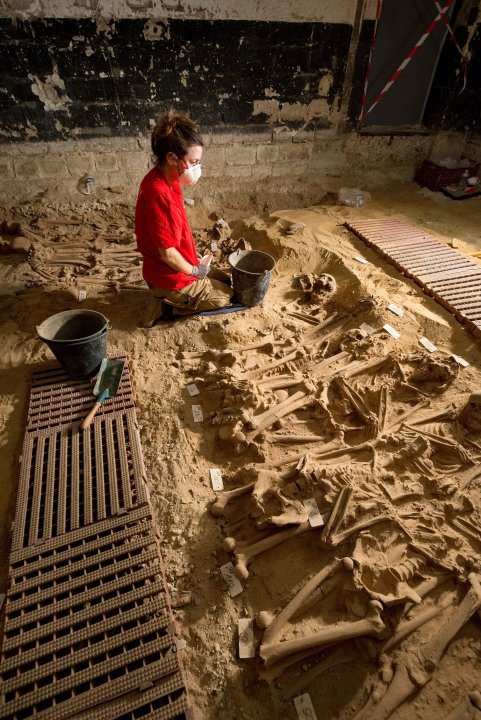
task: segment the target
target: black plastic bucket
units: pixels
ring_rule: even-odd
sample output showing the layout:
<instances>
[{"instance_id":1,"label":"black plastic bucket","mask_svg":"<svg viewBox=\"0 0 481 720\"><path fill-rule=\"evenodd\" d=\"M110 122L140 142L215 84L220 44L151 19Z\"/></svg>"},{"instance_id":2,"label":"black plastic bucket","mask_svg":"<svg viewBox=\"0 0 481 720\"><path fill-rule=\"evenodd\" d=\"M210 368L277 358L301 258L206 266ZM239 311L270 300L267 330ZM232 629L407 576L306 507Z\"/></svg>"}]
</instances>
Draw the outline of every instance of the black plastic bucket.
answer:
<instances>
[{"instance_id":1,"label":"black plastic bucket","mask_svg":"<svg viewBox=\"0 0 481 720\"><path fill-rule=\"evenodd\" d=\"M275 266L275 261L273 257L266 253L260 251L248 250L237 250L229 255L228 261L232 269L232 273L233 287L236 299L243 305L250 307L262 304L268 289L272 272Z\"/></svg>"},{"instance_id":2,"label":"black plastic bucket","mask_svg":"<svg viewBox=\"0 0 481 720\"><path fill-rule=\"evenodd\" d=\"M98 312L90 310L72 310L58 313L48 318L37 327L38 337L47 344L59 362L71 378L78 379L87 379L98 372L102 360L106 355L106 342L107 332L110 327L109 321L105 316Z\"/></svg>"}]
</instances>

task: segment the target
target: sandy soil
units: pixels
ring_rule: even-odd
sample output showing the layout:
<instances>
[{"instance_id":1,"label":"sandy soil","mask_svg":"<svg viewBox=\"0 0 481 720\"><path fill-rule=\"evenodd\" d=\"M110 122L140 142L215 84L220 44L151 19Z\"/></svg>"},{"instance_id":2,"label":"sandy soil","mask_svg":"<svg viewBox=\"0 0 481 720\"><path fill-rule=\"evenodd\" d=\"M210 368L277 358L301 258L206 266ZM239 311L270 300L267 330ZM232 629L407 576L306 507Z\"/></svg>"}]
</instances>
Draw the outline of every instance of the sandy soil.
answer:
<instances>
[{"instance_id":1,"label":"sandy soil","mask_svg":"<svg viewBox=\"0 0 481 720\"><path fill-rule=\"evenodd\" d=\"M477 476L462 490L459 485L481 458L481 441L473 424L458 422L459 412L481 383L480 343L450 315L342 227L346 219L398 217L427 230L446 243L458 237L460 253L480 250L479 229L481 198L457 202L407 183L374 191L372 201L363 208L340 207L327 197L319 206L239 219L239 210L218 209L233 230L231 238L217 242L221 248L233 247L241 237L276 258L277 264L265 304L244 313L186 319L145 329L140 326L147 299L135 253L131 207L94 201L91 206L27 206L3 211L1 269L0 459L3 485L0 495L1 559L0 592L5 590L10 524L15 503L18 463L32 369L52 358L49 349L36 338L35 326L58 311L80 307L98 310L111 319L108 352L126 352L132 360L143 446L152 498L163 533L163 556L176 610L187 642L185 657L192 696L202 718L288 719L297 717L292 696L308 691L319 720L356 717L374 690L380 694L392 675L391 662L409 668L421 688L391 716L397 720L442 718L481 684L481 621L476 614L461 627L436 668L422 661L422 647L429 653L431 639L448 626L453 609L469 589L468 573L479 572L481 485ZM291 640L316 633L329 624L358 621L381 600L381 614L369 634L307 655L283 672L258 657L263 631L255 627L257 658L238 660L238 618L255 618L261 610L276 614L318 572L335 558L354 558L354 568L341 566L306 607L286 623L277 640ZM239 546L307 522L303 500L314 496L326 522L338 501L347 503L337 527L308 531L253 559L241 594L232 598L218 568L236 557L222 547L226 534ZM445 601L450 607L383 655L381 647L403 621L407 597L418 601L412 617ZM311 402L258 433L247 420L301 390ZM232 501L218 517L209 510L216 496L210 485L209 468L221 468L226 490L256 482L255 490ZM305 291L305 283L326 272L334 278L338 291L325 303ZM377 369L335 381L333 374L354 360L363 362L390 354L390 361ZM189 209L201 248L215 240L202 206ZM259 381L285 375L312 381L314 385L265 390ZM448 574L447 580L422 600L411 593L426 579ZM249 373L303 347L306 354L269 372ZM387 518L342 540L335 535L381 515ZM316 331L316 324L337 313L348 320ZM321 459L319 448L330 442L346 451ZM455 407L452 416L417 425L423 417ZM417 342L424 335L439 348L432 357ZM192 402L202 405L204 422L193 423ZM398 341L379 329L388 322L402 334ZM292 443L293 435L318 435L318 442ZM464 369L448 358L454 352L471 363ZM185 386L196 382L201 394L192 400ZM405 309L401 319L386 308L392 302ZM271 340L274 344L240 352L241 347ZM378 331L371 336L358 333L362 322ZM384 392L388 395L384 431L381 421ZM414 430L399 426L404 412L413 413L407 421ZM322 361L344 351L347 355L316 368ZM287 459L293 455L304 456L299 466ZM292 235L285 233L292 223L302 224ZM310 274L301 289L297 276ZM365 256L367 264L356 262L355 255ZM198 350L198 359L181 355ZM311 315L308 322L291 313ZM79 305L78 290L88 295ZM378 717L369 709L362 718ZM357 452L349 448L370 442Z\"/></svg>"}]
</instances>

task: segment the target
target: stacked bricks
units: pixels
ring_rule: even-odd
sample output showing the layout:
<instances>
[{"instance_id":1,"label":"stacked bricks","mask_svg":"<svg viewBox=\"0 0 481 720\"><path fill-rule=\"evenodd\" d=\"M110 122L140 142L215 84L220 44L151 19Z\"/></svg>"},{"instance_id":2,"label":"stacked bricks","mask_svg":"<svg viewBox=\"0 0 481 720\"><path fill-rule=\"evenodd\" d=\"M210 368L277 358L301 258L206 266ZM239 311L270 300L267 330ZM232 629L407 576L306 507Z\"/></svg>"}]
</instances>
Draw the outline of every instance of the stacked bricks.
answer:
<instances>
[{"instance_id":1,"label":"stacked bricks","mask_svg":"<svg viewBox=\"0 0 481 720\"><path fill-rule=\"evenodd\" d=\"M0 718L19 720L26 717L89 720L128 720L146 716L160 720L193 718L178 650L178 637L170 606L159 545L159 536L150 504L134 405L130 369L126 360L117 397L106 403L88 430L82 431L78 425L93 404L92 382L70 380L60 368L51 365L34 374L26 432L22 452L18 498L9 565L9 584L5 606L5 619L0 670Z\"/></svg>"},{"instance_id":2,"label":"stacked bricks","mask_svg":"<svg viewBox=\"0 0 481 720\"><path fill-rule=\"evenodd\" d=\"M345 226L405 275L415 281L428 294L449 311L476 336L481 336L481 265L471 259L467 258L428 234L408 224L396 219L387 220L371 220L347 222Z\"/></svg>"}]
</instances>

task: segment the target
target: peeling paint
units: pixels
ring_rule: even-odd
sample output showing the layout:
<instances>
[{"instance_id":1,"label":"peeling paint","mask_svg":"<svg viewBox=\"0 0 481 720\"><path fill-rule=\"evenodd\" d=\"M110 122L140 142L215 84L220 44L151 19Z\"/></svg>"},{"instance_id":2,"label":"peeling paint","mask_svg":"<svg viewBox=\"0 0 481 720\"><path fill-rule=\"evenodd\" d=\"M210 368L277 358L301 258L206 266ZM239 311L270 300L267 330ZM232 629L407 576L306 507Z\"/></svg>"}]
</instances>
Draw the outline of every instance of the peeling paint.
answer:
<instances>
[{"instance_id":1,"label":"peeling paint","mask_svg":"<svg viewBox=\"0 0 481 720\"><path fill-rule=\"evenodd\" d=\"M33 93L38 96L40 100L44 105L45 111L57 111L62 110L68 113L68 108L65 106L72 101L66 94L59 94L58 90L62 91L65 90L65 82L60 78L55 70L52 75L46 76L45 81L40 80L36 75L29 74L29 78L32 82L31 88Z\"/></svg>"},{"instance_id":2,"label":"peeling paint","mask_svg":"<svg viewBox=\"0 0 481 720\"><path fill-rule=\"evenodd\" d=\"M279 97L279 93L270 87L264 89L264 93L267 98Z\"/></svg>"},{"instance_id":3,"label":"peeling paint","mask_svg":"<svg viewBox=\"0 0 481 720\"><path fill-rule=\"evenodd\" d=\"M148 20L144 25L143 34L145 39L149 41L159 41L161 38L170 39L169 25L168 21L160 21L156 22L152 20Z\"/></svg>"}]
</instances>

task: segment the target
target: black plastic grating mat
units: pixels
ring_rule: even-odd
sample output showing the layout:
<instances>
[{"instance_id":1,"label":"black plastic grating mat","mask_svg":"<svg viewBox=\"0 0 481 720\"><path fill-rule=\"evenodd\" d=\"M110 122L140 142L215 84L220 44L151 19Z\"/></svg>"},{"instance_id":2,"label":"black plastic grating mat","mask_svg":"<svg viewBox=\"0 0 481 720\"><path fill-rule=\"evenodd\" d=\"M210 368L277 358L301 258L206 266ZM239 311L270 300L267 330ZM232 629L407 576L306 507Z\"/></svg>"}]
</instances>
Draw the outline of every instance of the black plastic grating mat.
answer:
<instances>
[{"instance_id":1,"label":"black plastic grating mat","mask_svg":"<svg viewBox=\"0 0 481 720\"><path fill-rule=\"evenodd\" d=\"M423 231L399 220L389 219L385 220L359 220L345 222L347 227L403 274L415 281L428 294L449 311L464 325L477 336L481 336L481 265L473 260L462 255Z\"/></svg>"},{"instance_id":2,"label":"black plastic grating mat","mask_svg":"<svg viewBox=\"0 0 481 720\"><path fill-rule=\"evenodd\" d=\"M36 545L44 541L111 516L120 514L149 501L139 435L134 410L124 412L112 413L96 420L86 431L70 426L30 433L26 435L22 451L20 479L12 543L12 551Z\"/></svg>"},{"instance_id":3,"label":"black plastic grating mat","mask_svg":"<svg viewBox=\"0 0 481 720\"><path fill-rule=\"evenodd\" d=\"M58 364L50 364L41 370L33 373L32 384L27 423L27 432L56 427L73 423L79 423L89 412L95 401L93 390L95 383L95 378L91 380L72 380ZM98 417L134 407L134 397L130 367L125 355L114 356L125 362L117 395L107 400L98 411Z\"/></svg>"},{"instance_id":4,"label":"black plastic grating mat","mask_svg":"<svg viewBox=\"0 0 481 720\"><path fill-rule=\"evenodd\" d=\"M182 679L173 624L157 540L149 507L135 509L122 518L112 518L46 542L43 547L23 549L13 554L10 570L10 585L5 604L5 632L0 669L0 717L15 720L30 717L60 720L75 716L86 718L132 718L145 716L161 718L186 718L190 706ZM110 701L123 698L111 706Z\"/></svg>"}]
</instances>

